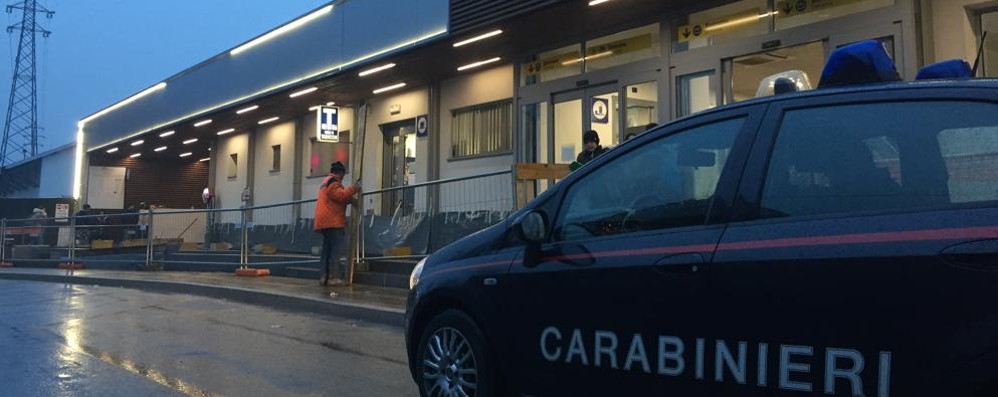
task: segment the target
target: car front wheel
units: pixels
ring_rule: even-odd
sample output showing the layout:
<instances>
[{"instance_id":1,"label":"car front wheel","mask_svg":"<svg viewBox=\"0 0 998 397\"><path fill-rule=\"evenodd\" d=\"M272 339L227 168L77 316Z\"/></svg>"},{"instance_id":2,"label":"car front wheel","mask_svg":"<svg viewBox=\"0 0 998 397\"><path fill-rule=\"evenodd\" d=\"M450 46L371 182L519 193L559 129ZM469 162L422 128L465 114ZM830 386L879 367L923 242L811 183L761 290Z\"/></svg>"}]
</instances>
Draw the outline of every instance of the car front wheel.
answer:
<instances>
[{"instance_id":1,"label":"car front wheel","mask_svg":"<svg viewBox=\"0 0 998 397\"><path fill-rule=\"evenodd\" d=\"M498 380L493 374L492 360L486 347L484 334L470 317L458 310L447 310L433 318L428 324L421 337L418 353L420 394L424 397L496 397L495 387Z\"/></svg>"}]
</instances>

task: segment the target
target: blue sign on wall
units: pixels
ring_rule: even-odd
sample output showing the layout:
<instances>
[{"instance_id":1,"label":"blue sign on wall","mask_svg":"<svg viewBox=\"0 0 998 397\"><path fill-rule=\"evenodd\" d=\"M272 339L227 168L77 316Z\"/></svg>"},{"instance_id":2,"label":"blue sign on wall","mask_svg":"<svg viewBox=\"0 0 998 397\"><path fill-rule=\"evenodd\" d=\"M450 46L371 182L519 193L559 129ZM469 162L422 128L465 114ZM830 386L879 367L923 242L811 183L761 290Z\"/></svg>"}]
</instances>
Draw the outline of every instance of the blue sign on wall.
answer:
<instances>
[{"instance_id":1,"label":"blue sign on wall","mask_svg":"<svg viewBox=\"0 0 998 397\"><path fill-rule=\"evenodd\" d=\"M320 142L339 142L338 116L338 107L328 107L322 106L317 109L317 132L316 139Z\"/></svg>"},{"instance_id":2,"label":"blue sign on wall","mask_svg":"<svg viewBox=\"0 0 998 397\"><path fill-rule=\"evenodd\" d=\"M421 115L416 117L415 128L417 137L428 137L428 115Z\"/></svg>"},{"instance_id":3,"label":"blue sign on wall","mask_svg":"<svg viewBox=\"0 0 998 397\"><path fill-rule=\"evenodd\" d=\"M609 101L603 98L593 97L592 100L592 121L595 123L600 123L605 124L609 122L609 115L610 111L609 106Z\"/></svg>"}]
</instances>

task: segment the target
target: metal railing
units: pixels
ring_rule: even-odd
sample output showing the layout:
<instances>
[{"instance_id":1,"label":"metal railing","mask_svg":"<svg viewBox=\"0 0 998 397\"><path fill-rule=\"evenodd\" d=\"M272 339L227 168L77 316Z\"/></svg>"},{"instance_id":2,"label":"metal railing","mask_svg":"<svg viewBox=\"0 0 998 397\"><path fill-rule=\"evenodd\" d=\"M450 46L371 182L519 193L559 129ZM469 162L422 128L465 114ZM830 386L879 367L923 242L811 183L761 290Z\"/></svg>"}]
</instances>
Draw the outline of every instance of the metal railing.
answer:
<instances>
[{"instance_id":1,"label":"metal railing","mask_svg":"<svg viewBox=\"0 0 998 397\"><path fill-rule=\"evenodd\" d=\"M313 230L316 199L252 207L221 209L172 209L154 208L149 210L24 219L0 219L0 262L46 263L116 264L150 269L205 270L251 265L317 271L322 238ZM469 177L449 179L361 193L363 211L360 230L350 234L360 262L374 258L417 257L427 255L457 239L503 220L512 212L515 206L511 170Z\"/></svg>"}]
</instances>

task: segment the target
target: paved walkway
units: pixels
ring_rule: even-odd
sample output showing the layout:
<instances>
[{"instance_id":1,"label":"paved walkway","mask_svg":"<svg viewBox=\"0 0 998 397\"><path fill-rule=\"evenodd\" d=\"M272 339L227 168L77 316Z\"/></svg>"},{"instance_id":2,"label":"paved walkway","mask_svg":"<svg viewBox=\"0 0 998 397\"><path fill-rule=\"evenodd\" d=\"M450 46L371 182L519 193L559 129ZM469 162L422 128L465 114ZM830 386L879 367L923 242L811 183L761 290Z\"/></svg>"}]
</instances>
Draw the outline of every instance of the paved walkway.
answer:
<instances>
[{"instance_id":1,"label":"paved walkway","mask_svg":"<svg viewBox=\"0 0 998 397\"><path fill-rule=\"evenodd\" d=\"M325 287L318 285L318 280L277 277L240 277L227 273L118 271L90 270L71 271L54 269L26 268L2 268L0 272L0 279L41 281L132 288L170 293L185 293L261 305L286 310L310 312L335 315L398 326L403 325L407 290L360 285L344 287ZM330 292L336 292L336 296L331 296Z\"/></svg>"}]
</instances>

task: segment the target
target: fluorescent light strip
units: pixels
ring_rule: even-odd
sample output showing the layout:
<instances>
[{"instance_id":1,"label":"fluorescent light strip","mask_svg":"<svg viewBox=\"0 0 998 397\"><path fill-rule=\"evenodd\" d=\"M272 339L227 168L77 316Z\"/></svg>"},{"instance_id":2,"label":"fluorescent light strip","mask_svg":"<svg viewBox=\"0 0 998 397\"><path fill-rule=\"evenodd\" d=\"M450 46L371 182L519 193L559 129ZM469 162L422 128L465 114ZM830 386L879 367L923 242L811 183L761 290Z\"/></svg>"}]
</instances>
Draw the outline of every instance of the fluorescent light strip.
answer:
<instances>
[{"instance_id":1,"label":"fluorescent light strip","mask_svg":"<svg viewBox=\"0 0 998 397\"><path fill-rule=\"evenodd\" d=\"M159 133L159 137L164 138L175 134L175 131L171 131L164 132L160 134Z\"/></svg>"},{"instance_id":2,"label":"fluorescent light strip","mask_svg":"<svg viewBox=\"0 0 998 397\"><path fill-rule=\"evenodd\" d=\"M230 51L230 55L236 55L260 44L298 28L327 13L333 9L333 5L329 5L318 10L271 31L248 42Z\"/></svg>"},{"instance_id":3,"label":"fluorescent light strip","mask_svg":"<svg viewBox=\"0 0 998 397\"><path fill-rule=\"evenodd\" d=\"M187 157L192 155L192 152L187 152L180 154L179 157L184 158L182 157Z\"/></svg>"},{"instance_id":4,"label":"fluorescent light strip","mask_svg":"<svg viewBox=\"0 0 998 397\"><path fill-rule=\"evenodd\" d=\"M593 6L608 2L611 0L591 0L588 4L589 6Z\"/></svg>"},{"instance_id":5,"label":"fluorescent light strip","mask_svg":"<svg viewBox=\"0 0 998 397\"><path fill-rule=\"evenodd\" d=\"M81 198L82 186L82 176L83 160L85 155L84 148L84 140L85 136L82 122L78 122L78 129L76 133L76 141L74 165L73 186L73 198L78 200ZM1 242L4 244L0 244L0 249L3 249L5 242ZM114 148L116 152L118 148ZM1 239L4 236L0 236Z\"/></svg>"},{"instance_id":6,"label":"fluorescent light strip","mask_svg":"<svg viewBox=\"0 0 998 397\"><path fill-rule=\"evenodd\" d=\"M199 140L196 138L192 138L194 139L189 139L182 142L185 145L197 142Z\"/></svg>"},{"instance_id":7,"label":"fluorescent light strip","mask_svg":"<svg viewBox=\"0 0 998 397\"><path fill-rule=\"evenodd\" d=\"M315 111L321 108L321 105L315 105L317 106L313 106L307 109L310 111Z\"/></svg>"},{"instance_id":8,"label":"fluorescent light strip","mask_svg":"<svg viewBox=\"0 0 998 397\"><path fill-rule=\"evenodd\" d=\"M375 94L379 94L388 91L404 87L406 86L406 83L399 83L397 84L377 89L372 92Z\"/></svg>"},{"instance_id":9,"label":"fluorescent light strip","mask_svg":"<svg viewBox=\"0 0 998 397\"><path fill-rule=\"evenodd\" d=\"M167 149L167 146L162 146L154 149L155 152L159 152L163 151Z\"/></svg>"},{"instance_id":10,"label":"fluorescent light strip","mask_svg":"<svg viewBox=\"0 0 998 397\"><path fill-rule=\"evenodd\" d=\"M206 107L189 113L166 122L161 123L119 139L100 144L92 150L97 150L105 146L116 144L120 142L169 125L212 112L242 102L253 99L261 95L266 95L299 83L334 71L341 70L358 63L405 48L414 46L428 40L436 38L447 33L447 28L442 28L438 30L419 37L408 40L387 48L382 49L357 57L346 62L317 71L311 74L299 76L291 80L269 86L253 93L212 106ZM79 121L78 126L81 130L87 119Z\"/></svg>"},{"instance_id":11,"label":"fluorescent light strip","mask_svg":"<svg viewBox=\"0 0 998 397\"><path fill-rule=\"evenodd\" d=\"M389 69L393 68L397 65L394 63L390 63L383 65L357 73L359 77L367 76L375 73Z\"/></svg>"},{"instance_id":12,"label":"fluorescent light strip","mask_svg":"<svg viewBox=\"0 0 998 397\"><path fill-rule=\"evenodd\" d=\"M453 47L458 47L475 42L498 35L503 33L503 30L498 30L493 31L474 37L453 44Z\"/></svg>"},{"instance_id":13,"label":"fluorescent light strip","mask_svg":"<svg viewBox=\"0 0 998 397\"><path fill-rule=\"evenodd\" d=\"M195 127L199 127L210 124L214 121L211 119L207 119L195 123L194 126Z\"/></svg>"},{"instance_id":14,"label":"fluorescent light strip","mask_svg":"<svg viewBox=\"0 0 998 397\"><path fill-rule=\"evenodd\" d=\"M335 102L328 102L327 101L326 106L334 106L335 104Z\"/></svg>"},{"instance_id":15,"label":"fluorescent light strip","mask_svg":"<svg viewBox=\"0 0 998 397\"><path fill-rule=\"evenodd\" d=\"M105 152L109 154L117 152L119 149L118 147L114 147L109 149Z\"/></svg>"},{"instance_id":16,"label":"fluorescent light strip","mask_svg":"<svg viewBox=\"0 0 998 397\"><path fill-rule=\"evenodd\" d=\"M462 71L474 68L488 64L500 61L502 58L496 57L490 59L482 61L472 63L472 64L465 65L457 68L458 71Z\"/></svg>"},{"instance_id":17,"label":"fluorescent light strip","mask_svg":"<svg viewBox=\"0 0 998 397\"><path fill-rule=\"evenodd\" d=\"M273 117L271 118L265 119L258 122L258 124L262 125L265 124L275 121L279 120L281 118L277 117Z\"/></svg>"},{"instance_id":18,"label":"fluorescent light strip","mask_svg":"<svg viewBox=\"0 0 998 397\"><path fill-rule=\"evenodd\" d=\"M133 142L129 144L134 147L134 146L138 146L143 144L144 142L144 140L138 140Z\"/></svg>"},{"instance_id":19,"label":"fluorescent light strip","mask_svg":"<svg viewBox=\"0 0 998 397\"><path fill-rule=\"evenodd\" d=\"M205 162L210 161L210 157L206 158L203 158L198 161L200 162Z\"/></svg>"},{"instance_id":20,"label":"fluorescent light strip","mask_svg":"<svg viewBox=\"0 0 998 397\"><path fill-rule=\"evenodd\" d=\"M137 158L142 156L142 153L135 153L129 156L131 158Z\"/></svg>"},{"instance_id":21,"label":"fluorescent light strip","mask_svg":"<svg viewBox=\"0 0 998 397\"><path fill-rule=\"evenodd\" d=\"M316 91L319 89L316 87L311 87L309 88L295 92L289 95L290 98L294 98L308 94Z\"/></svg>"},{"instance_id":22,"label":"fluorescent light strip","mask_svg":"<svg viewBox=\"0 0 998 397\"><path fill-rule=\"evenodd\" d=\"M607 51L598 53L582 58L575 59L563 62L562 65L567 66L585 61L601 58L612 55L615 52L611 51Z\"/></svg>"},{"instance_id":23,"label":"fluorescent light strip","mask_svg":"<svg viewBox=\"0 0 998 397\"><path fill-rule=\"evenodd\" d=\"M235 112L238 114L241 114L249 112L255 110L259 108L259 105L254 105L249 107L241 109Z\"/></svg>"},{"instance_id":24,"label":"fluorescent light strip","mask_svg":"<svg viewBox=\"0 0 998 397\"><path fill-rule=\"evenodd\" d=\"M230 129L223 130L218 132L217 135L221 136L235 131L235 129L233 128L228 128Z\"/></svg>"},{"instance_id":25,"label":"fluorescent light strip","mask_svg":"<svg viewBox=\"0 0 998 397\"><path fill-rule=\"evenodd\" d=\"M161 82L159 83L123 100L108 107L96 113L81 120L80 122L84 124L96 118L122 107L154 92L166 88L167 84L166 82Z\"/></svg>"}]
</instances>

